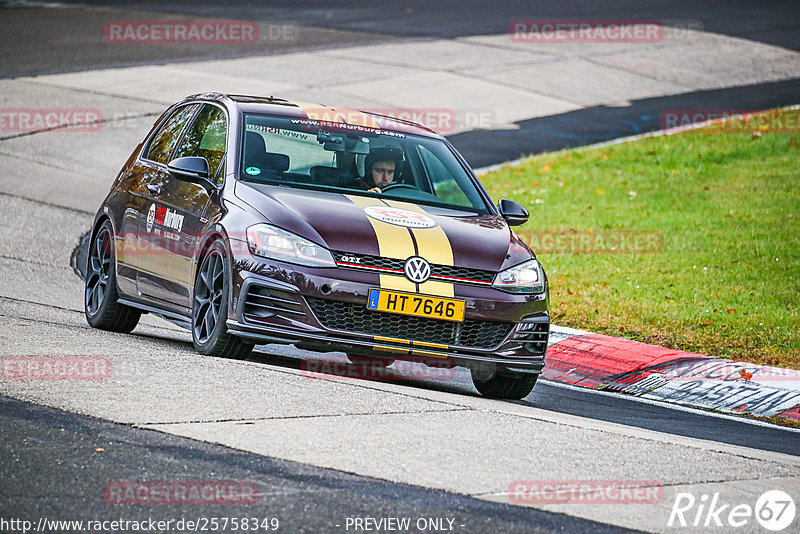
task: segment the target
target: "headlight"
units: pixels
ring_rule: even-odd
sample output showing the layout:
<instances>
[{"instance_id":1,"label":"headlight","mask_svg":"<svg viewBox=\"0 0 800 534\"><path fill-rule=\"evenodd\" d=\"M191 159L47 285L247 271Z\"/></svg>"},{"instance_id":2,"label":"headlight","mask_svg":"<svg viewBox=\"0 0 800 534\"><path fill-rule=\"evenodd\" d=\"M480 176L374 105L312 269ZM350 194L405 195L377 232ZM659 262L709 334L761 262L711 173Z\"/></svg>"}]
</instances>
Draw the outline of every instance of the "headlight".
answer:
<instances>
[{"instance_id":1,"label":"headlight","mask_svg":"<svg viewBox=\"0 0 800 534\"><path fill-rule=\"evenodd\" d=\"M252 254L263 257L303 265L317 267L335 267L335 262L330 252L325 248L299 236L265 223L261 223L247 228L247 239L249 248Z\"/></svg>"},{"instance_id":2,"label":"headlight","mask_svg":"<svg viewBox=\"0 0 800 534\"><path fill-rule=\"evenodd\" d=\"M537 260L531 260L505 270L496 275L493 282L493 287L505 291L513 293L542 293L545 289L544 275L542 267Z\"/></svg>"}]
</instances>

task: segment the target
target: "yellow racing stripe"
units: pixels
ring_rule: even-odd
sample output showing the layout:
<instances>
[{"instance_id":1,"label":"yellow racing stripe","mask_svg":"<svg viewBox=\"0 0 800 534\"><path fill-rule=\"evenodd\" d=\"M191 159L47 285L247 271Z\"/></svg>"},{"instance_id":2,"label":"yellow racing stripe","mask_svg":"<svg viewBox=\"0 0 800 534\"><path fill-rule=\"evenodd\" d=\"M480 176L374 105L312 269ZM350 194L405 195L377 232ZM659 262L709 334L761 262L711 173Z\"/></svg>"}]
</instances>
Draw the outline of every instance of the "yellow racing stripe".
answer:
<instances>
[{"instance_id":1,"label":"yellow racing stripe","mask_svg":"<svg viewBox=\"0 0 800 534\"><path fill-rule=\"evenodd\" d=\"M305 112L309 119L316 120L334 122L344 122L336 111L320 104L297 101L292 101L292 103L298 106Z\"/></svg>"},{"instance_id":2,"label":"yellow racing stripe","mask_svg":"<svg viewBox=\"0 0 800 534\"><path fill-rule=\"evenodd\" d=\"M415 255L415 247L407 228L377 220L364 214L372 226L377 238L380 256L403 260ZM381 288L412 292L417 293L416 285L402 275L380 274L380 284ZM385 207L386 205L381 200L353 195L344 195L351 201L362 208L373 206Z\"/></svg>"},{"instance_id":3,"label":"yellow racing stripe","mask_svg":"<svg viewBox=\"0 0 800 534\"><path fill-rule=\"evenodd\" d=\"M409 292L418 293L416 285L403 276L390 275L386 274L380 274L380 284L381 288Z\"/></svg>"},{"instance_id":4,"label":"yellow racing stripe","mask_svg":"<svg viewBox=\"0 0 800 534\"><path fill-rule=\"evenodd\" d=\"M418 254L430 263L443 265L452 266L454 261L452 247L448 237L440 225L429 228L411 228L417 245ZM453 284L449 282L435 281L430 280L420 285L420 292L433 295L449 297L454 297ZM393 207L410 210L431 217L426 211L417 205L400 201L386 200L385 202Z\"/></svg>"}]
</instances>

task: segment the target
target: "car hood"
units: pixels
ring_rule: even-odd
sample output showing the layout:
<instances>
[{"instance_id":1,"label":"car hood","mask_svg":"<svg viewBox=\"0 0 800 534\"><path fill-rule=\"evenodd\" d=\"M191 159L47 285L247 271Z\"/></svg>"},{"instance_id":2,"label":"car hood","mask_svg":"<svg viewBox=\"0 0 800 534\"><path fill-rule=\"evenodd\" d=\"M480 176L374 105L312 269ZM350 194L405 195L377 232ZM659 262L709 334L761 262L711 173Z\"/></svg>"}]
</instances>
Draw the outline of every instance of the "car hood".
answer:
<instances>
[{"instance_id":1,"label":"car hood","mask_svg":"<svg viewBox=\"0 0 800 534\"><path fill-rule=\"evenodd\" d=\"M458 267L496 271L521 263L533 257L530 249L510 229L504 219L497 215L474 215L448 209L405 202L358 195L350 195L271 185L236 182L235 195L255 209L270 223L322 245L333 251L406 259L419 254L430 262L447 264L452 250L452 264ZM400 214L411 215L410 220L397 220L390 217L394 212L386 210L401 210Z\"/></svg>"}]
</instances>

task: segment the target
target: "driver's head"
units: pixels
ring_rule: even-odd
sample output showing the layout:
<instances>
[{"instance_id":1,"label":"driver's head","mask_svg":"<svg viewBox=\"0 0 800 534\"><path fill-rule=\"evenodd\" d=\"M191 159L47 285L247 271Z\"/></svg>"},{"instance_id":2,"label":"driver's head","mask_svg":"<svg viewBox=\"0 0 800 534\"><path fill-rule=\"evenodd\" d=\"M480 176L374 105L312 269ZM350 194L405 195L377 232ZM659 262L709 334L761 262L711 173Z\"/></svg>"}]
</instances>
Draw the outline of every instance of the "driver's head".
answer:
<instances>
[{"instance_id":1,"label":"driver's head","mask_svg":"<svg viewBox=\"0 0 800 534\"><path fill-rule=\"evenodd\" d=\"M394 179L396 166L395 162L391 160L386 160L384 161L378 161L373 164L371 168L371 173L373 181L377 187L383 188L391 184Z\"/></svg>"},{"instance_id":2,"label":"driver's head","mask_svg":"<svg viewBox=\"0 0 800 534\"><path fill-rule=\"evenodd\" d=\"M371 178L375 185L380 188L384 188L393 182L401 160L401 156L397 150L385 148L371 150L365 161L366 177Z\"/></svg>"}]
</instances>

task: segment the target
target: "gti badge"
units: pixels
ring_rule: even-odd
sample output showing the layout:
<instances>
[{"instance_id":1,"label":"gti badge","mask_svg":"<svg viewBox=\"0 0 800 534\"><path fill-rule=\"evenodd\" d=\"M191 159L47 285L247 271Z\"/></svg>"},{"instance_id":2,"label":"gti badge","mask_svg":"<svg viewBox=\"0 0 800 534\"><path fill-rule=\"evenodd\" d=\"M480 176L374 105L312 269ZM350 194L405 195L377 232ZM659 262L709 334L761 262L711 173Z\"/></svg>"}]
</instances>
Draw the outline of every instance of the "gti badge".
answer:
<instances>
[{"instance_id":1,"label":"gti badge","mask_svg":"<svg viewBox=\"0 0 800 534\"><path fill-rule=\"evenodd\" d=\"M429 263L421 257L415 256L407 259L405 263L404 270L406 277L411 281L417 283L422 283L428 280L431 273L431 269Z\"/></svg>"}]
</instances>

